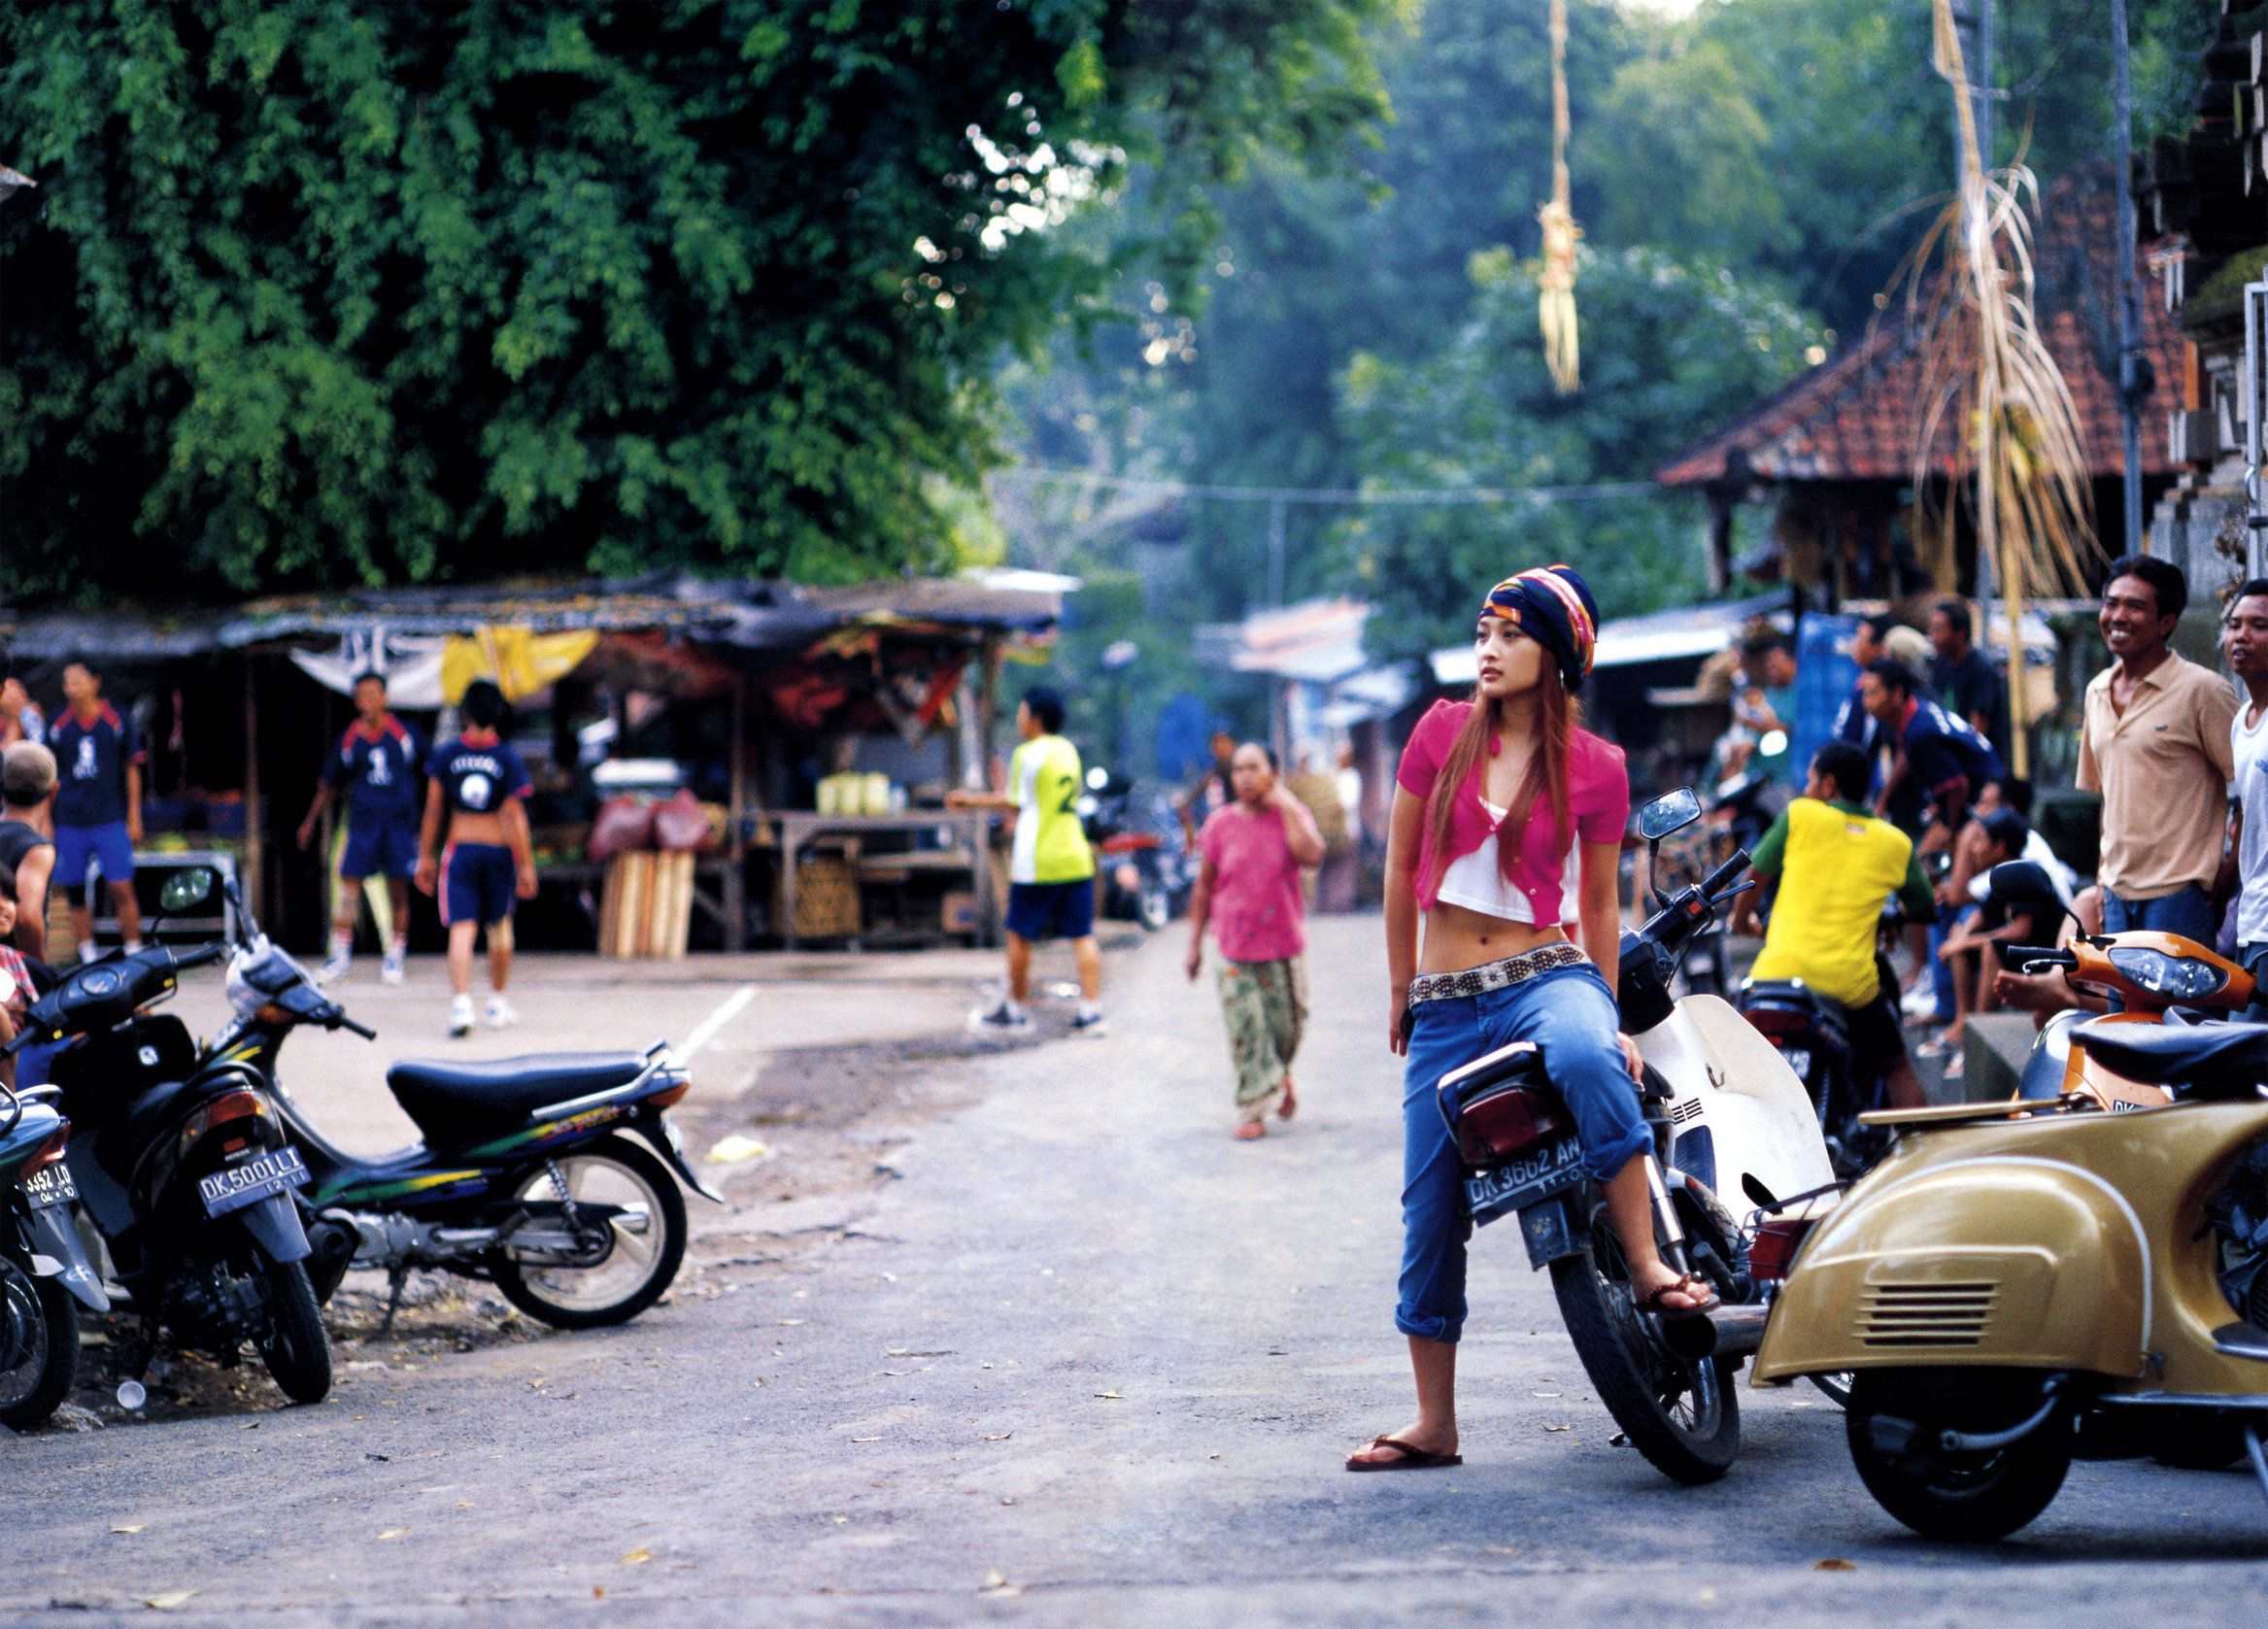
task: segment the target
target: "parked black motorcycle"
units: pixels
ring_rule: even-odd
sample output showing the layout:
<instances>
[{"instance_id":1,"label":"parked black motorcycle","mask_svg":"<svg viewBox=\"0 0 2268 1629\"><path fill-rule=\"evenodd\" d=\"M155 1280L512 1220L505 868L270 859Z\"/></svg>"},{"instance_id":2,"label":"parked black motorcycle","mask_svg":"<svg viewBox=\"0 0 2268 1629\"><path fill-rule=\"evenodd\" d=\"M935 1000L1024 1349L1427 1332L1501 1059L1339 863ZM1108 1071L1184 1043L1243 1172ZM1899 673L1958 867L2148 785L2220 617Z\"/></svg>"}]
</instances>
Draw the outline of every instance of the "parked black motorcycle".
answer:
<instances>
[{"instance_id":1,"label":"parked black motorcycle","mask_svg":"<svg viewBox=\"0 0 2268 1629\"><path fill-rule=\"evenodd\" d=\"M79 1338L75 1302L105 1311L109 1304L72 1223L72 1206L77 1198L64 1159L70 1124L47 1100L46 1091L17 1094L0 1085L0 1187L7 1201L7 1219L0 1227L0 1424L20 1431L47 1420L68 1396L76 1378Z\"/></svg>"},{"instance_id":2,"label":"parked black motorcycle","mask_svg":"<svg viewBox=\"0 0 2268 1629\"><path fill-rule=\"evenodd\" d=\"M70 1042L52 1058L51 1078L72 1127L65 1159L72 1182L145 1329L138 1359L146 1366L161 1330L231 1366L250 1342L286 1395L298 1404L320 1402L332 1384L331 1355L308 1272L309 1242L293 1194L311 1175L264 1081L238 1060L201 1057L180 1019L145 1010L174 994L182 971L217 961L226 952L217 945L185 952L155 946L78 966L30 1007L14 1050L34 1040ZM160 908L177 913L210 895L211 872L184 872L167 881Z\"/></svg>"},{"instance_id":3,"label":"parked black motorcycle","mask_svg":"<svg viewBox=\"0 0 2268 1629\"><path fill-rule=\"evenodd\" d=\"M425 1140L377 1160L349 1155L325 1141L285 1086L279 1070L280 1046L295 1028L309 1024L376 1038L317 986L296 960L266 939L239 903L225 987L236 1017L208 1046L204 1059L255 1073L306 1162L315 1294L327 1304L349 1267L384 1270L392 1283L389 1322L412 1270L444 1270L491 1282L522 1311L559 1328L585 1328L626 1322L660 1299L681 1266L689 1232L686 1208L670 1168L697 1194L720 1201L693 1169L664 1111L690 1090L690 1079L663 1042L644 1051L535 1056L484 1062L402 1062L389 1070L388 1086Z\"/></svg>"},{"instance_id":4,"label":"parked black motorcycle","mask_svg":"<svg viewBox=\"0 0 2268 1629\"><path fill-rule=\"evenodd\" d=\"M1135 921L1151 932L1163 929L1186 908L1198 869L1178 828L1165 821L1144 824L1135 805L1134 782L1098 766L1087 773L1088 789L1075 807L1095 854L1101 882L1100 912L1107 919Z\"/></svg>"}]
</instances>

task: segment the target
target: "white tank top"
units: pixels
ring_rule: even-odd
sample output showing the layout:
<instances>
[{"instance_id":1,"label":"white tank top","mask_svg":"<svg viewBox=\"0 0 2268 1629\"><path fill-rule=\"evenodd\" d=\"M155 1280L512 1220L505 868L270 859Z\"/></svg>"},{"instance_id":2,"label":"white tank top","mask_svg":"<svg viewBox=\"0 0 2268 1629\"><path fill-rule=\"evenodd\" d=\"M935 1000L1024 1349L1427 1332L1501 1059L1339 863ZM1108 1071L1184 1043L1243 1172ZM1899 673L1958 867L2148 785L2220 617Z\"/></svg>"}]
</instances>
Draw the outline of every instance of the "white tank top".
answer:
<instances>
[{"instance_id":1,"label":"white tank top","mask_svg":"<svg viewBox=\"0 0 2268 1629\"><path fill-rule=\"evenodd\" d=\"M1437 891L1437 900L1514 923L1535 925L1534 907L1525 893L1506 879L1499 863L1499 840L1493 829L1476 849L1451 862L1443 873ZM1579 844L1571 846L1563 867L1561 890L1563 926L1573 925L1578 897ZM1508 811L1481 798L1493 828L1501 825Z\"/></svg>"}]
</instances>

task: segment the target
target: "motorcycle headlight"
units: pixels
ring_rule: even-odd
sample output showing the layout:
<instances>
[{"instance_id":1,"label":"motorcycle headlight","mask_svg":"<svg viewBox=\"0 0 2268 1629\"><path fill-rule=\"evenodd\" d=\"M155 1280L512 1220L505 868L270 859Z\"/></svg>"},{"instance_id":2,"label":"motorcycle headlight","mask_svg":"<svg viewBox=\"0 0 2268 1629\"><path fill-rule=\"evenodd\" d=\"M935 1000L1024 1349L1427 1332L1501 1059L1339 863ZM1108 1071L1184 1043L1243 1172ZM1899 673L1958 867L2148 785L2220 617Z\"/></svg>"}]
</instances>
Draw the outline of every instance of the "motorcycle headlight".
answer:
<instances>
[{"instance_id":1,"label":"motorcycle headlight","mask_svg":"<svg viewBox=\"0 0 2268 1629\"><path fill-rule=\"evenodd\" d=\"M2197 960L2172 957L2155 950L2137 947L2112 948L2109 957L2116 970L2139 988L2177 1001L2196 1000L2217 993L2227 982L2224 971Z\"/></svg>"}]
</instances>

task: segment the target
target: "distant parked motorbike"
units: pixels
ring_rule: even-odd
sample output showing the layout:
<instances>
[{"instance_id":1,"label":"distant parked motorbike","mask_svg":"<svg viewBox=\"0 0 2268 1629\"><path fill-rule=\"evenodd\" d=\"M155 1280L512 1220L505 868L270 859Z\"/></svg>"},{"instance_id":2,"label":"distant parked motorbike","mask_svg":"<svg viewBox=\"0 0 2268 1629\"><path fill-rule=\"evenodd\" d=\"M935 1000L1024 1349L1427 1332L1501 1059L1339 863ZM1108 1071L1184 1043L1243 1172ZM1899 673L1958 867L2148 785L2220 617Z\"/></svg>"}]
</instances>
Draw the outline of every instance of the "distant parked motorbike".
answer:
<instances>
[{"instance_id":1,"label":"distant parked motorbike","mask_svg":"<svg viewBox=\"0 0 2268 1629\"><path fill-rule=\"evenodd\" d=\"M1098 766L1087 771L1088 790L1075 806L1096 856L1101 882L1100 913L1109 919L1136 921L1149 931L1161 930L1184 910L1196 878L1196 867L1178 830L1164 822L1144 822L1136 806L1134 782Z\"/></svg>"},{"instance_id":2,"label":"distant parked motorbike","mask_svg":"<svg viewBox=\"0 0 2268 1629\"><path fill-rule=\"evenodd\" d=\"M76 1378L79 1340L76 1304L105 1311L109 1304L73 1225L72 1210L77 1195L64 1161L70 1123L47 1102L48 1091L17 1093L0 1086L0 1187L7 1201L7 1219L0 1226L0 1425L21 1431L48 1419L68 1396Z\"/></svg>"},{"instance_id":3,"label":"distant parked motorbike","mask_svg":"<svg viewBox=\"0 0 2268 1629\"><path fill-rule=\"evenodd\" d=\"M709 1200L721 1200L693 1168L664 1111L690 1090L689 1077L663 1042L639 1052L542 1055L483 1062L402 1062L388 1070L388 1087L425 1140L376 1160L349 1155L326 1142L282 1081L282 1043L303 1024L376 1037L317 986L298 962L265 937L239 900L224 985L235 1017L202 1054L206 1067L238 1068L260 1081L305 1162L314 1294L326 1305L349 1267L384 1270L392 1285L389 1324L411 1271L442 1270L491 1282L516 1307L558 1328L586 1328L626 1322L661 1298L681 1266L690 1229L677 1179Z\"/></svg>"},{"instance_id":4,"label":"distant parked motorbike","mask_svg":"<svg viewBox=\"0 0 2268 1629\"><path fill-rule=\"evenodd\" d=\"M1676 999L1672 987L1690 941L1712 926L1748 863L1738 851L1701 881L1656 897L1656 912L1622 942L1617 1004L1646 1067L1639 1090L1657 1163L1653 1199L1658 1240L1671 1267L1708 1278L1723 1304L1708 1316L1670 1319L1639 1310L1600 1186L1584 1174L1575 1129L1535 1045L1523 1042L1500 1049L1441 1078L1437 1100L1465 1164L1468 1210L1477 1226L1516 1213L1532 1266L1548 1269L1567 1330L1602 1401L1642 1455L1675 1480L1696 1485L1722 1476L1739 1451L1739 1414L1733 1377L1763 1333L1769 1280L1751 1272L1751 1234L1726 1205L1776 1207L1833 1189L1834 1177L1811 1107L1784 1061L1723 1001L1705 995ZM1689 790L1657 799L1638 812L1639 830L1650 844L1701 818L1701 803Z\"/></svg>"},{"instance_id":5,"label":"distant parked motorbike","mask_svg":"<svg viewBox=\"0 0 2268 1629\"><path fill-rule=\"evenodd\" d=\"M178 1017L146 1011L174 994L181 972L220 959L219 945L181 953L155 945L80 965L31 1006L12 1051L33 1041L69 1041L52 1059L51 1077L72 1125L65 1157L71 1181L145 1327L139 1361L146 1366L162 1330L232 1366L249 1341L287 1396L302 1405L322 1400L331 1384L331 1354L306 1266L310 1248L294 1194L311 1175L266 1083L239 1060L201 1057ZM210 871L185 871L167 880L160 914L178 912L210 896Z\"/></svg>"}]
</instances>

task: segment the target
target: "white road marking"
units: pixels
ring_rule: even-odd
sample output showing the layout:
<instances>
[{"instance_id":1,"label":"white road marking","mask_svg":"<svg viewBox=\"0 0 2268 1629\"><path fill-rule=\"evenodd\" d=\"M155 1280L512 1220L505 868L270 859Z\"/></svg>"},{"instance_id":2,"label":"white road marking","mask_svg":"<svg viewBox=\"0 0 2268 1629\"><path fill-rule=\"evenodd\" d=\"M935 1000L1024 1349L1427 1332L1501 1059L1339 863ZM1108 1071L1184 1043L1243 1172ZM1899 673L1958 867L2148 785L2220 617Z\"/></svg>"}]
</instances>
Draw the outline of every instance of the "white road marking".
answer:
<instances>
[{"instance_id":1,"label":"white road marking","mask_svg":"<svg viewBox=\"0 0 2268 1629\"><path fill-rule=\"evenodd\" d=\"M680 1061L689 1062L696 1055L735 1017L748 1006L758 993L758 985L750 984L742 987L727 998L688 1037L684 1045L676 1049Z\"/></svg>"}]
</instances>

